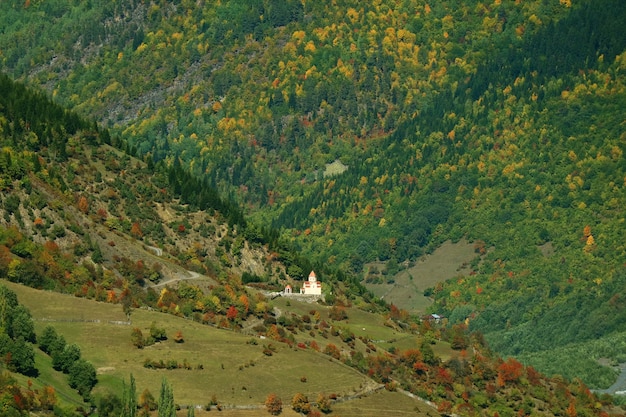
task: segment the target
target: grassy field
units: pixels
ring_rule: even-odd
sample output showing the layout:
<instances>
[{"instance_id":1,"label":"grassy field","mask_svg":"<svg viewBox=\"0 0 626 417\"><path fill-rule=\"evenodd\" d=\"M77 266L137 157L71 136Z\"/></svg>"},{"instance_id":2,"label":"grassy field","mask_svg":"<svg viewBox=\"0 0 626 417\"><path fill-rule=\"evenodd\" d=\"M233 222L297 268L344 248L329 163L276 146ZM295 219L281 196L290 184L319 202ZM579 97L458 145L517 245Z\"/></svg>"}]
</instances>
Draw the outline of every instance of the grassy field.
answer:
<instances>
[{"instance_id":1,"label":"grassy field","mask_svg":"<svg viewBox=\"0 0 626 417\"><path fill-rule=\"evenodd\" d=\"M336 403L331 406L332 410L329 416L336 417L401 417L405 416L420 417L432 417L440 415L432 407L419 400L410 397L398 392L390 392L382 390L367 396L348 401ZM222 417L265 417L269 415L265 409L247 410L240 410L224 409L218 413ZM289 401L283 398L283 410L280 417L301 417L302 415L293 411L290 407ZM216 414L215 410L211 411L195 410L195 417L210 417ZM187 417L187 410L181 410L177 413L177 417Z\"/></svg>"},{"instance_id":2,"label":"grassy field","mask_svg":"<svg viewBox=\"0 0 626 417\"><path fill-rule=\"evenodd\" d=\"M339 327L349 329L357 338L362 337L372 340L374 345L381 349L388 351L392 347L402 350L414 349L419 347L422 341L419 335L399 331L380 314L375 314L355 308L346 308L348 319L333 323ZM313 309L319 312L322 320L330 321L328 314L328 307L299 301L293 298L279 297L272 302L277 308L288 313L307 314ZM448 343L436 342L432 350L445 361L455 354ZM340 343L332 338L326 339L319 336L310 337L306 334L296 335L296 340L314 340L322 347L329 343ZM355 346L357 350L365 351L365 345L358 341Z\"/></svg>"},{"instance_id":3,"label":"grassy field","mask_svg":"<svg viewBox=\"0 0 626 417\"><path fill-rule=\"evenodd\" d=\"M59 406L64 409L74 410L78 407L88 408L88 405L83 401L81 396L74 389L70 388L67 382L67 376L60 372L55 371L52 367L51 358L42 352L36 349L35 352L35 363L36 367L39 371L39 375L35 378L29 377L19 374L12 374L21 386L27 386L30 382L32 390L40 391L45 386L50 386L54 387Z\"/></svg>"},{"instance_id":4,"label":"grassy field","mask_svg":"<svg viewBox=\"0 0 626 417\"><path fill-rule=\"evenodd\" d=\"M325 177L333 176L334 175L338 175L344 172L348 169L348 166L344 165L340 160L336 160L329 164L326 164L325 169L323 175Z\"/></svg>"},{"instance_id":5,"label":"grassy field","mask_svg":"<svg viewBox=\"0 0 626 417\"><path fill-rule=\"evenodd\" d=\"M423 296L424 290L450 278L469 272L467 265L477 256L474 250L473 245L465 240L454 243L447 241L431 254L422 257L411 267L400 272L393 277L393 283L365 283L366 287L377 296L383 298L388 302L393 304L414 314L422 314L431 303L429 299ZM381 263L368 264L369 271L382 271L385 265ZM378 275L370 273L370 275Z\"/></svg>"},{"instance_id":6,"label":"grassy field","mask_svg":"<svg viewBox=\"0 0 626 417\"><path fill-rule=\"evenodd\" d=\"M7 282L2 283L17 293L19 302L29 308L33 316L37 333L50 324L70 343L78 343L83 357L93 363L98 371L99 382L94 391L95 396L108 391L120 394L122 381L127 381L131 373L135 376L138 394L147 388L157 398L163 377L173 386L176 403L183 405L207 405L213 396L224 406L261 406L269 393L276 393L283 398L286 410L281 415L290 416L289 404L294 393L303 392L313 401L320 393L347 396L368 391L376 386L370 379L343 364L310 349L291 348L285 344L273 342L276 352L270 357L263 354L263 346L271 342L231 331L221 330L162 313L140 309L132 312L132 325L120 324L126 319L119 305L102 303L55 293L36 290ZM348 322L342 322L358 335L363 334L383 340L397 339L396 343L411 346L418 342L417 337L401 341L393 329L383 326L381 317L357 310L350 310ZM132 346L130 335L132 327L139 327L146 335L153 321L171 337L163 342L140 350ZM194 369L154 370L144 368L142 363L146 360L187 362ZM326 315L325 307L290 301L291 306L287 306L287 301L278 299L275 304L282 309L293 308L307 312L314 308ZM223 416L239 416L268 415L264 409L250 410L222 410ZM42 383L64 385L64 376L53 371L41 374ZM78 404L80 399L69 389L61 395L68 396L68 402ZM185 343L175 343L172 336L180 330L185 338ZM38 362L42 368L49 369L43 362L51 359L38 352ZM353 415L348 402L340 405L346 411L336 415ZM318 343L322 346L329 341L321 338ZM301 382L301 377L306 377L306 382ZM306 333L303 338L311 339Z\"/></svg>"},{"instance_id":7,"label":"grassy field","mask_svg":"<svg viewBox=\"0 0 626 417\"><path fill-rule=\"evenodd\" d=\"M382 390L369 396L346 402L333 405L333 415L344 417L353 417L406 416L422 417L423 416L438 416L439 414L430 406L419 400L407 396L399 392L390 392Z\"/></svg>"}]
</instances>

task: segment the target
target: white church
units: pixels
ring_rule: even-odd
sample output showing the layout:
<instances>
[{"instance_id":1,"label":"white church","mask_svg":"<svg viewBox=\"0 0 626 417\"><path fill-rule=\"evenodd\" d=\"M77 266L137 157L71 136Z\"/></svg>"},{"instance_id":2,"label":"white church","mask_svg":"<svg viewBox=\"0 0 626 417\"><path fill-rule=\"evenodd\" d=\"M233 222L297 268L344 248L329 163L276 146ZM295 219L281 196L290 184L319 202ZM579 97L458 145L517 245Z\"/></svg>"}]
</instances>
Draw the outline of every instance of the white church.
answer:
<instances>
[{"instance_id":1,"label":"white church","mask_svg":"<svg viewBox=\"0 0 626 417\"><path fill-rule=\"evenodd\" d=\"M318 281L315 272L311 271L308 277L308 280L304 282L299 294L294 294L291 285L287 285L284 290L283 295L302 295L321 296L322 292L322 287L321 282Z\"/></svg>"},{"instance_id":2,"label":"white church","mask_svg":"<svg viewBox=\"0 0 626 417\"><path fill-rule=\"evenodd\" d=\"M309 275L308 280L304 282L300 292L303 295L321 295L321 291L322 287L321 282L317 281L317 279L314 271L311 271Z\"/></svg>"}]
</instances>

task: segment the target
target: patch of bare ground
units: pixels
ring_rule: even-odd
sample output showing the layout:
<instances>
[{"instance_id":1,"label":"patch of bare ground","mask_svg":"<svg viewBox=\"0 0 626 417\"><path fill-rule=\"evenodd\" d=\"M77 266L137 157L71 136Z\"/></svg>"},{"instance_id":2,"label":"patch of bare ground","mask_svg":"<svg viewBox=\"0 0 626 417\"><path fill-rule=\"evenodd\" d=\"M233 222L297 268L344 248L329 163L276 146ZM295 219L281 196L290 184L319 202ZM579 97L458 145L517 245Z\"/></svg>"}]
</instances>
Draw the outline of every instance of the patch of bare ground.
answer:
<instances>
[{"instance_id":1,"label":"patch of bare ground","mask_svg":"<svg viewBox=\"0 0 626 417\"><path fill-rule=\"evenodd\" d=\"M554 254L555 250L554 246L553 246L552 242L547 242L544 244L539 246L539 248L544 257L550 257Z\"/></svg>"}]
</instances>

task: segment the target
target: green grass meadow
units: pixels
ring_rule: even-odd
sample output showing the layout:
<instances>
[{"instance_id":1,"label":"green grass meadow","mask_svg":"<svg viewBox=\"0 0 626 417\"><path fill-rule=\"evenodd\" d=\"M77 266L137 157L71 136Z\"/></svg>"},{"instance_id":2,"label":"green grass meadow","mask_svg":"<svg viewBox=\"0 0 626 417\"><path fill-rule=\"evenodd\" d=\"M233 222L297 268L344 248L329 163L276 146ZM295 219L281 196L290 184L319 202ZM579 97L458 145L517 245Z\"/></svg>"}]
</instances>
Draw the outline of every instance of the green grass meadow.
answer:
<instances>
[{"instance_id":1,"label":"green grass meadow","mask_svg":"<svg viewBox=\"0 0 626 417\"><path fill-rule=\"evenodd\" d=\"M450 241L445 242L431 254L424 255L412 266L395 274L392 278L393 282L381 283L365 283L366 287L375 295L382 298L387 302L393 304L414 314L424 314L433 301L423 295L424 290L433 287L438 283L457 276L469 273L468 265L477 255L472 244L463 239L454 243ZM378 262L367 265L370 271L383 271L385 267L384 263Z\"/></svg>"},{"instance_id":2,"label":"green grass meadow","mask_svg":"<svg viewBox=\"0 0 626 417\"><path fill-rule=\"evenodd\" d=\"M16 292L20 303L31 309L37 333L50 324L70 343L78 343L83 357L93 363L98 371L99 382L94 391L94 396L108 390L120 394L122 383L133 373L139 393L147 388L157 398L162 380L166 378L173 385L176 401L180 404L206 405L214 395L221 404L262 404L269 393L274 392L288 399L299 391L314 398L320 393L346 395L357 391L369 383L369 379L350 368L310 349L304 350L273 342L276 352L271 356L263 355L263 346L272 342L226 330L222 330L163 313L138 309L132 312L132 325L115 324L110 322L126 320L121 306L93 301L50 292L44 292L6 282L7 286ZM138 350L131 343L131 328L138 327L147 335L152 322L165 329L169 340ZM146 359L166 362L172 360L189 363L193 369L159 370L148 369L143 366ZM175 343L172 336L181 330L185 343ZM306 382L301 382L301 377L306 377ZM251 340L256 340L257 344L250 344ZM87 320L101 320L92 323ZM63 375L53 375L62 379Z\"/></svg>"}]
</instances>

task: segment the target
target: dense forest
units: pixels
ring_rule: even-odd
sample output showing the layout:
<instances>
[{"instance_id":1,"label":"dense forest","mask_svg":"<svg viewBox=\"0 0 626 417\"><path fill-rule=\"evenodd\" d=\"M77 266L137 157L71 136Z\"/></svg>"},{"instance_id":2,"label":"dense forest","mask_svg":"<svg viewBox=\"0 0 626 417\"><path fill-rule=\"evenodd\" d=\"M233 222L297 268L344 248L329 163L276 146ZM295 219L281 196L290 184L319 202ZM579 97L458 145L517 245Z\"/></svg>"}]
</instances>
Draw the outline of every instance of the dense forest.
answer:
<instances>
[{"instance_id":1,"label":"dense forest","mask_svg":"<svg viewBox=\"0 0 626 417\"><path fill-rule=\"evenodd\" d=\"M201 208L221 197L236 204L226 214L232 224L245 222L251 236L263 236L268 241L283 241L302 251L308 264L291 268L293 275L303 274L312 263L336 267L357 291L365 263L383 261L392 273L448 240L470 239L481 258L471 265L472 272L428 290L434 301L431 309L480 331L499 353L519 356L540 368L570 377L583 376L592 386L607 386L615 375L596 361L603 356L622 363L623 355L589 343L625 333L623 303L626 257L623 234L626 179L624 113L626 94L624 83L626 34L619 25L626 20L626 6L622 0L605 0L600 7L592 1L547 0L530 2L508 0L371 2L249 1L68 2L52 0L1 3L0 63L10 76L46 89L55 100L111 129L131 154L171 170L167 178L175 192L195 199ZM555 366L566 353L580 359L577 366ZM334 162L346 169L339 174L331 169Z\"/></svg>"},{"instance_id":2,"label":"dense forest","mask_svg":"<svg viewBox=\"0 0 626 417\"><path fill-rule=\"evenodd\" d=\"M104 300L114 291L120 292L114 298L138 305L159 303L159 294L146 286L146 282L158 282L166 274L161 264L146 265L142 259L129 259L126 254L115 249L115 240L107 241L107 236L126 235L169 254L169 261L233 286L229 294L220 292L226 298L221 301L211 300L216 313L226 313L227 306L245 294L242 284L274 285L281 289L287 276L299 280L314 267L329 282L340 281L351 296L371 296L356 280L331 267L315 263L292 249L273 229L259 227L247 221L236 204L220 197L213 187L193 176L178 163L167 166L148 157L143 161L132 156L133 150L125 141L50 100L46 95L0 75L0 197L0 251L0 274L10 280L38 288L44 288ZM170 302L179 307L185 304L184 315L191 315L202 294L194 290L181 297L170 294ZM240 267L246 249L260 251L253 256L266 258L255 268ZM180 215L167 223L159 213L159 205L167 205ZM112 270L124 277L122 282L113 277ZM336 297L344 297L341 287L336 287Z\"/></svg>"},{"instance_id":3,"label":"dense forest","mask_svg":"<svg viewBox=\"0 0 626 417\"><path fill-rule=\"evenodd\" d=\"M608 416L618 412L608 396L597 397L581 382L548 377L514 359L504 360L492 352L478 332L470 337L463 325L444 327L432 322L416 320L393 306L387 311L376 305L362 286L342 274L319 265L326 283L335 282L322 304L307 304L309 314L286 310L277 318L271 311L271 300L245 283L271 287L269 280L308 267L295 253L289 252L272 231L264 232L245 220L236 206L218 197L216 191L192 176L178 164L170 166L134 158L126 142L52 102L48 97L2 76L0 80L1 174L0 277L18 284L75 295L64 300L67 305L84 298L121 306L129 321L134 308L154 309L155 318L167 313L219 328L240 331L248 320L255 324L254 333L296 351L312 350L361 373L390 392L401 390L428 401L428 410L466 415L512 415L516 412ZM170 417L176 408L171 387L163 378L170 399L156 402L147 389L138 397L132 373L130 387L123 384L122 397L99 386L111 377L97 373L93 364L83 358L79 344L69 342L49 323L36 335L32 313L18 302L16 292L0 284L0 350L4 368L0 378L0 405L7 416L146 415L167 409ZM354 333L348 325L353 303L361 309L378 312L390 334L421 341L401 350L392 339L388 352L377 346L380 342ZM153 285L163 280L168 262L204 274L214 282L206 289L193 282L163 287L159 294ZM248 247L262 246L278 251L265 258L276 257L285 263L265 261L265 268L276 269L253 281L254 273L236 266L251 261L240 253ZM135 326L118 355L166 341L166 332L153 322L147 335ZM39 386L23 379L54 371L67 375L67 383L85 403L72 409L60 382ZM337 402L336 394L320 394L314 403L297 393L291 407L313 415L319 410L328 415ZM192 366L186 362L145 360L143 368L169 370ZM137 256L146 245L156 245L164 251L152 267ZM182 221L157 222L160 203L182 213ZM272 343L263 346L263 355L272 356L279 350ZM175 343L185 343L180 331L173 336ZM219 241L202 240L213 233ZM228 344L228 355L233 355L233 345ZM257 345L256 337L245 344ZM184 191L188 185L195 193ZM132 242L119 250L113 248ZM219 260L208 253L212 249Z\"/></svg>"}]
</instances>

